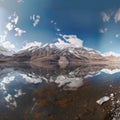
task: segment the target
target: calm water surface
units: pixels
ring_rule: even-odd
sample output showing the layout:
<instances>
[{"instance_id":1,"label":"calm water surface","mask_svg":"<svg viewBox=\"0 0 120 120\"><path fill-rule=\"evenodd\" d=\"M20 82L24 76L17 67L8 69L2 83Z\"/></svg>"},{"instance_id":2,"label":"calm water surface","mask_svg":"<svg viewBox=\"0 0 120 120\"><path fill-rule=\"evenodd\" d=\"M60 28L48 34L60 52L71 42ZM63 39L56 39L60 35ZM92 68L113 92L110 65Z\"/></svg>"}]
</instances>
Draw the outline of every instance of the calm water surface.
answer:
<instances>
[{"instance_id":1,"label":"calm water surface","mask_svg":"<svg viewBox=\"0 0 120 120\"><path fill-rule=\"evenodd\" d=\"M101 66L90 66L86 65L77 67L70 67L65 69L54 66L46 68L42 68L28 65L18 65L20 66L8 67L0 67L0 120L119 120L120 118L120 70L116 69L107 69Z\"/></svg>"}]
</instances>

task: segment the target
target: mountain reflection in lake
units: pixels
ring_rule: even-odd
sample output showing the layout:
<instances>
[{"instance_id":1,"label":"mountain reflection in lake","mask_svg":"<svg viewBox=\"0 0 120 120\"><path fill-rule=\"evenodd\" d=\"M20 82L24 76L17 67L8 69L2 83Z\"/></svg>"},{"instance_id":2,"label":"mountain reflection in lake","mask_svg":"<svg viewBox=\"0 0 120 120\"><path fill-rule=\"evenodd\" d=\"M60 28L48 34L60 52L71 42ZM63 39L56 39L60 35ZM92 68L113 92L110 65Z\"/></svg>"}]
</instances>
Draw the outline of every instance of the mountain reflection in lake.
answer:
<instances>
[{"instance_id":1,"label":"mountain reflection in lake","mask_svg":"<svg viewBox=\"0 0 120 120\"><path fill-rule=\"evenodd\" d=\"M37 67L23 64L25 65L13 66L15 67L5 66L7 67L2 66L0 69L0 120L119 120L120 116L120 70L118 69L110 70L104 66L100 66L94 65L95 66L82 65L78 67L70 67L65 69L61 69L57 66L47 67L45 69Z\"/></svg>"}]
</instances>

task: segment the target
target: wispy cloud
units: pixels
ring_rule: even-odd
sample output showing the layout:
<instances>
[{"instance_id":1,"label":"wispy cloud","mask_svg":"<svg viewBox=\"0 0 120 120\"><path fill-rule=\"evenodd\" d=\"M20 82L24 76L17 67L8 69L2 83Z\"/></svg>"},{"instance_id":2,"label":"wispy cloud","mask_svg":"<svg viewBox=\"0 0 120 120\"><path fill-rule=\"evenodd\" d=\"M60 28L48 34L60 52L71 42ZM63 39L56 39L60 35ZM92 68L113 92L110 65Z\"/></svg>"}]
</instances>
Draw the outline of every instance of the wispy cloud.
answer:
<instances>
[{"instance_id":1,"label":"wispy cloud","mask_svg":"<svg viewBox=\"0 0 120 120\"><path fill-rule=\"evenodd\" d=\"M14 14L8 17L9 22L6 24L6 27L8 31L14 31L15 32L14 36L17 36L15 37L20 36L24 33L26 33L26 31L21 29L22 28L17 27L18 22L19 18L19 17L16 13L15 11Z\"/></svg>"},{"instance_id":2,"label":"wispy cloud","mask_svg":"<svg viewBox=\"0 0 120 120\"><path fill-rule=\"evenodd\" d=\"M101 33L106 33L108 30L108 28L102 28L98 31Z\"/></svg>"},{"instance_id":3,"label":"wispy cloud","mask_svg":"<svg viewBox=\"0 0 120 120\"><path fill-rule=\"evenodd\" d=\"M8 17L9 20L13 23L17 24L19 18L17 14L16 13L15 11L11 16Z\"/></svg>"},{"instance_id":4,"label":"wispy cloud","mask_svg":"<svg viewBox=\"0 0 120 120\"><path fill-rule=\"evenodd\" d=\"M51 20L50 23L56 25L58 24L53 20Z\"/></svg>"},{"instance_id":5,"label":"wispy cloud","mask_svg":"<svg viewBox=\"0 0 120 120\"><path fill-rule=\"evenodd\" d=\"M66 47L82 47L83 45L83 41L80 39L75 35L62 35L61 38L62 36L63 40L59 38L58 40L59 41L54 44L59 48L62 49ZM61 35L61 34L60 33L60 35Z\"/></svg>"},{"instance_id":6,"label":"wispy cloud","mask_svg":"<svg viewBox=\"0 0 120 120\"><path fill-rule=\"evenodd\" d=\"M104 12L101 13L103 22L109 22L112 16L112 20L113 18L115 22L116 23L120 21L120 8L118 8L117 11L107 12L108 13Z\"/></svg>"},{"instance_id":7,"label":"wispy cloud","mask_svg":"<svg viewBox=\"0 0 120 120\"><path fill-rule=\"evenodd\" d=\"M33 41L35 42L26 43L25 47L24 45L23 48L20 50L24 50L30 48L31 47L35 47L33 46L37 47L35 46L41 47L42 43L41 42Z\"/></svg>"},{"instance_id":8,"label":"wispy cloud","mask_svg":"<svg viewBox=\"0 0 120 120\"><path fill-rule=\"evenodd\" d=\"M40 16L38 15L32 15L31 17L30 15L30 20L33 21L33 26L35 27L39 24L40 20Z\"/></svg>"},{"instance_id":9,"label":"wispy cloud","mask_svg":"<svg viewBox=\"0 0 120 120\"><path fill-rule=\"evenodd\" d=\"M16 27L11 23L9 22L6 26L7 30L10 31L14 29L12 28Z\"/></svg>"},{"instance_id":10,"label":"wispy cloud","mask_svg":"<svg viewBox=\"0 0 120 120\"><path fill-rule=\"evenodd\" d=\"M58 32L62 31L58 28L56 28L56 31Z\"/></svg>"},{"instance_id":11,"label":"wispy cloud","mask_svg":"<svg viewBox=\"0 0 120 120\"><path fill-rule=\"evenodd\" d=\"M110 15L104 12L102 12L101 16L102 14L102 18L103 22L109 22L110 18Z\"/></svg>"},{"instance_id":12,"label":"wispy cloud","mask_svg":"<svg viewBox=\"0 0 120 120\"><path fill-rule=\"evenodd\" d=\"M116 23L120 21L120 7L115 14L114 18L115 22Z\"/></svg>"},{"instance_id":13,"label":"wispy cloud","mask_svg":"<svg viewBox=\"0 0 120 120\"><path fill-rule=\"evenodd\" d=\"M14 12L14 14L8 17L8 18L9 21L6 25L7 30L9 31L13 30L16 26L18 22L19 18L17 14Z\"/></svg>"},{"instance_id":14,"label":"wispy cloud","mask_svg":"<svg viewBox=\"0 0 120 120\"><path fill-rule=\"evenodd\" d=\"M16 34L15 32L15 36L20 36L24 33L26 33L26 31L19 28L15 28Z\"/></svg>"},{"instance_id":15,"label":"wispy cloud","mask_svg":"<svg viewBox=\"0 0 120 120\"><path fill-rule=\"evenodd\" d=\"M53 20L50 21L50 23L55 27L53 28L57 31L55 32L60 32L62 30L57 26L57 22Z\"/></svg>"}]
</instances>

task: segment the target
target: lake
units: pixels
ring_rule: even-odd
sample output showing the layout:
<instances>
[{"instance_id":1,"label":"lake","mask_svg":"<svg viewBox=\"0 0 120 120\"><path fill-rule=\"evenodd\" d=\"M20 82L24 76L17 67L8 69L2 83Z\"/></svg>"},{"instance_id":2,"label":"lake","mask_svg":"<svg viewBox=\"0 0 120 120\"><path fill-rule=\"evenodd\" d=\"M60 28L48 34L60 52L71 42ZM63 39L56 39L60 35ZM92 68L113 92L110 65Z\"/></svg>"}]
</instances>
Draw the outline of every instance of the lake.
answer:
<instances>
[{"instance_id":1,"label":"lake","mask_svg":"<svg viewBox=\"0 0 120 120\"><path fill-rule=\"evenodd\" d=\"M119 120L120 116L120 69L109 69L103 66L97 65L83 65L76 67L70 66L66 68L59 68L59 66L53 65L43 68L42 68L27 64L21 64L23 65L11 66L1 66L0 69L0 120Z\"/></svg>"}]
</instances>

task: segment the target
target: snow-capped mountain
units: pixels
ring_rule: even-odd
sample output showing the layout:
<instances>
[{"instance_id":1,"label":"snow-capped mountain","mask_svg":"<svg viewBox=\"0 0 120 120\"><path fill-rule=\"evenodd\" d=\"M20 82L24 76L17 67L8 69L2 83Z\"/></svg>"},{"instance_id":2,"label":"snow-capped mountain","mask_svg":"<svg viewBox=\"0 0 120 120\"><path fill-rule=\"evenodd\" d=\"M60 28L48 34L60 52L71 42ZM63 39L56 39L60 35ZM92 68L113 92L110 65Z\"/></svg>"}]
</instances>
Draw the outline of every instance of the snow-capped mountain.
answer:
<instances>
[{"instance_id":1,"label":"snow-capped mountain","mask_svg":"<svg viewBox=\"0 0 120 120\"><path fill-rule=\"evenodd\" d=\"M102 57L99 52L96 51L92 49L84 47L83 45L83 41L80 39L75 35L65 35L59 34L60 38L58 38L57 42L56 42L52 44L43 44L39 42L36 42L36 41L26 44L17 54L17 56L21 57L19 56L23 55L22 56L26 55L24 56L29 56L32 60L37 58L38 60L38 57L53 56L55 57L56 56L59 60L60 56L63 56L68 59L67 60L71 61L69 60L73 58L76 59L83 60L92 58L99 59Z\"/></svg>"},{"instance_id":2,"label":"snow-capped mountain","mask_svg":"<svg viewBox=\"0 0 120 120\"><path fill-rule=\"evenodd\" d=\"M0 55L3 56L12 56L8 58L10 61L21 62L25 62L32 63L36 65L41 65L49 63L52 64L52 63L56 63L63 67L64 67L70 64L76 65L85 64L89 64L87 63L94 64L105 64L109 62L115 62L119 60L120 62L120 58L118 54L113 54L112 52L108 54L102 54L99 52L93 49L89 48L83 46L83 41L76 36L74 35L62 35L62 39L58 38L58 41L54 43L48 44L43 44L40 42L36 42L36 41L29 43L26 44L21 50L16 53L15 53L12 51L7 50L6 48L0 47ZM3 58L2 61L4 61ZM7 59L6 61L8 61Z\"/></svg>"},{"instance_id":3,"label":"snow-capped mountain","mask_svg":"<svg viewBox=\"0 0 120 120\"><path fill-rule=\"evenodd\" d=\"M17 59L15 60L22 61L28 61L37 62L38 65L38 62L62 62L67 63L72 62L76 63L84 61L88 62L89 61L103 59L103 56L98 52L92 49L87 48L82 46L77 47L73 45L72 46L68 44L63 47L58 46L58 44L43 44L45 45L40 44L36 44L36 42L32 43L29 43L29 45L24 47L24 49L22 49L17 53L13 56Z\"/></svg>"}]
</instances>

